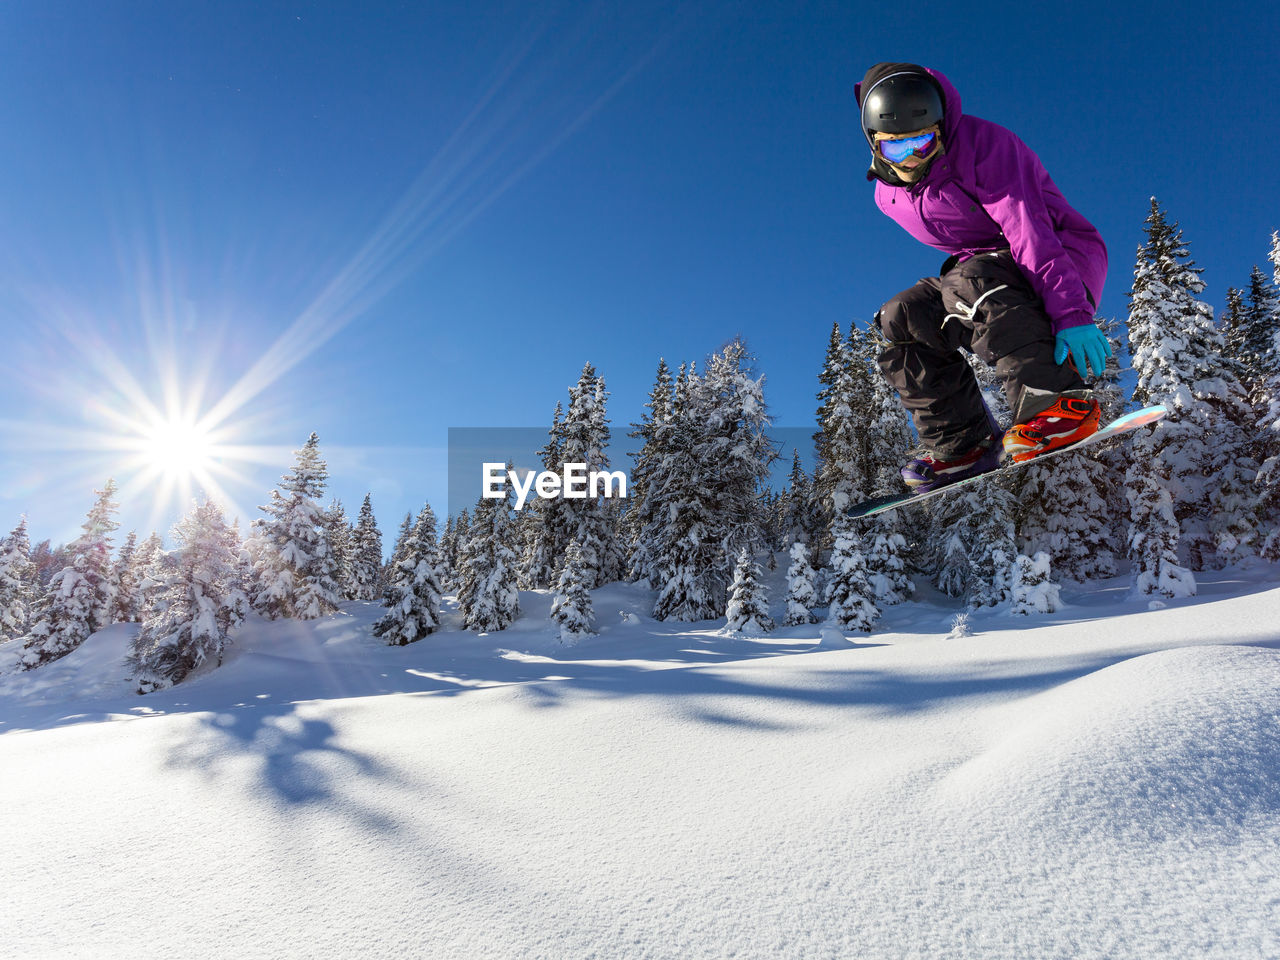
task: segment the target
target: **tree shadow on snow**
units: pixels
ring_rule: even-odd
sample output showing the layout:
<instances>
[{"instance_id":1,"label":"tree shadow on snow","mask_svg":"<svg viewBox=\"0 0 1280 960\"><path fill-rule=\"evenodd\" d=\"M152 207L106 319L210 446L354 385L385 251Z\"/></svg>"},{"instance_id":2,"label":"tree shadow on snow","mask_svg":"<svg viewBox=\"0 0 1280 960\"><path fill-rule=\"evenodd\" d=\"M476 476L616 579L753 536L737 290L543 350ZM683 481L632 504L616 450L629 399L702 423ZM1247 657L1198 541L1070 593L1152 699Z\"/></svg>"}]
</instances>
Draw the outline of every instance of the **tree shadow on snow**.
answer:
<instances>
[{"instance_id":1,"label":"tree shadow on snow","mask_svg":"<svg viewBox=\"0 0 1280 960\"><path fill-rule=\"evenodd\" d=\"M621 699L635 697L657 697L702 701L692 713L703 721L764 731L781 729L775 718L768 717L770 703L799 703L842 709L865 709L884 715L919 713L950 704L958 699L1033 695L1138 654L1108 657L1080 657L1064 665L1060 659L1052 669L1018 669L1012 664L1006 674L994 674L990 668L981 673L953 674L941 679L935 674L860 668L851 661L849 671L787 671L785 684L773 681L767 670L736 669L737 663L718 671L714 666L689 669L649 667L642 663L559 660L538 662L545 675L540 681L522 680L520 693L534 709L554 708L582 699ZM456 674L456 689L422 695L465 695L494 685L492 674ZM533 663L523 662L526 675Z\"/></svg>"},{"instance_id":2,"label":"tree shadow on snow","mask_svg":"<svg viewBox=\"0 0 1280 960\"><path fill-rule=\"evenodd\" d=\"M297 807L319 805L345 807L367 827L384 834L398 830L398 825L373 809L352 807L341 786L347 778L368 778L391 784L404 784L404 779L385 764L340 742L339 732L329 720L300 716L294 704L255 704L209 713L191 714L201 729L186 736L165 757L165 766L198 770L213 780L236 776L245 758L254 764L255 785L264 789L264 797L275 803Z\"/></svg>"}]
</instances>

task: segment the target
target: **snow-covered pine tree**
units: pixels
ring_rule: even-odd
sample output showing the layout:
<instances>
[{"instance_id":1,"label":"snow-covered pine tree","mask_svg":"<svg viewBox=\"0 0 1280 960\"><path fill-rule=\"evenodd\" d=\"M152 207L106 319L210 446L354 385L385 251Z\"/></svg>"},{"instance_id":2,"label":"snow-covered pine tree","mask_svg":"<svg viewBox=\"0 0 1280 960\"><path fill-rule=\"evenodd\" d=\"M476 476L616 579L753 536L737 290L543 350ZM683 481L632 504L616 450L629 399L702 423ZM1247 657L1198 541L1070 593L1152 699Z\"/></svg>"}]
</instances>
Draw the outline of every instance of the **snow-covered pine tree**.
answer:
<instances>
[{"instance_id":1,"label":"snow-covered pine tree","mask_svg":"<svg viewBox=\"0 0 1280 960\"><path fill-rule=\"evenodd\" d=\"M1222 328L1226 343L1226 354L1240 363L1242 368L1241 379L1251 399L1257 404L1265 387L1270 371L1267 366L1274 355L1272 348L1276 336L1280 329L1280 294L1260 268L1255 264L1251 272L1247 297L1242 297L1239 291L1228 290L1228 308L1223 317Z\"/></svg>"},{"instance_id":2,"label":"snow-covered pine tree","mask_svg":"<svg viewBox=\"0 0 1280 960\"><path fill-rule=\"evenodd\" d=\"M176 685L205 664L220 665L232 631L245 618L248 600L240 580L239 543L235 533L226 523L219 507L206 499L174 527L176 569L170 578L161 605L144 619L142 629L134 641L128 664L142 694Z\"/></svg>"},{"instance_id":3,"label":"snow-covered pine tree","mask_svg":"<svg viewBox=\"0 0 1280 960\"><path fill-rule=\"evenodd\" d=\"M868 370L871 393L867 409L868 423L865 431L867 477L866 486L868 496L876 497L905 492L905 487L900 468L908 459L914 442L909 417L896 393L878 369L878 357L884 342L877 325L873 325L862 337L857 357ZM919 539L927 534L915 518L896 511L878 518L871 526L873 533L867 545L867 564L873 587L880 604L895 604L908 598L916 587L907 575L907 568L920 549Z\"/></svg>"},{"instance_id":4,"label":"snow-covered pine tree","mask_svg":"<svg viewBox=\"0 0 1280 960\"><path fill-rule=\"evenodd\" d=\"M1194 504L1199 498L1198 491L1183 478L1194 469L1203 431L1193 420L1188 427L1181 426L1182 410L1171 404L1169 418L1135 437L1132 446L1132 461L1126 473L1126 491L1130 506L1128 554L1133 564L1134 591L1138 596L1158 592L1169 597L1195 595L1195 575L1180 565L1178 552L1183 530L1174 500ZM1178 234L1167 223L1154 198L1147 224L1148 242L1139 249L1131 298L1129 335L1138 383L1133 398L1143 404L1181 398L1183 409L1193 403L1185 372L1177 364L1180 341L1170 342L1187 321L1178 315L1186 312L1193 323L1204 315L1193 295L1203 289L1197 274L1183 275L1179 259L1188 256ZM1188 456L1182 452L1185 445L1192 447Z\"/></svg>"},{"instance_id":5,"label":"snow-covered pine tree","mask_svg":"<svg viewBox=\"0 0 1280 960\"><path fill-rule=\"evenodd\" d=\"M340 600L333 574L333 559L330 553L324 511L316 500L324 491L328 468L319 455L317 435L313 432L302 449L296 451L296 465L290 473L283 476L278 490L271 490L271 503L259 508L268 516L254 520L255 535L252 548L254 563L251 602L254 609L269 619L288 618L315 619L335 611Z\"/></svg>"},{"instance_id":6,"label":"snow-covered pine tree","mask_svg":"<svg viewBox=\"0 0 1280 960\"><path fill-rule=\"evenodd\" d=\"M442 588L446 591L453 589L455 577L454 565L457 554L457 520L452 516L447 516L444 530L441 535L438 550L438 557L437 570Z\"/></svg>"},{"instance_id":7,"label":"snow-covered pine tree","mask_svg":"<svg viewBox=\"0 0 1280 960\"><path fill-rule=\"evenodd\" d=\"M819 428L813 435L814 447L818 457L819 469L824 462L827 437L823 426L829 416L835 384L841 372L848 365L848 347L839 322L834 322L832 327L822 368L817 376L820 386L816 396L818 403L816 418Z\"/></svg>"},{"instance_id":8,"label":"snow-covered pine tree","mask_svg":"<svg viewBox=\"0 0 1280 960\"><path fill-rule=\"evenodd\" d=\"M761 569L745 546L740 552L736 562L726 610L726 630L751 636L758 636L774 629L775 623L769 614L767 593L761 580Z\"/></svg>"},{"instance_id":9,"label":"snow-covered pine tree","mask_svg":"<svg viewBox=\"0 0 1280 960\"><path fill-rule=\"evenodd\" d=\"M353 532L340 499L334 498L325 513L325 522L331 554L333 559L334 580L337 586L338 597L345 600L355 599L355 593L351 560L353 545Z\"/></svg>"},{"instance_id":10,"label":"snow-covered pine tree","mask_svg":"<svg viewBox=\"0 0 1280 960\"><path fill-rule=\"evenodd\" d=\"M630 568L632 544L629 538L626 520L627 509L626 500L620 497L614 497L603 500L603 512L611 533L610 541L614 548L607 554L603 575L605 583L624 581Z\"/></svg>"},{"instance_id":11,"label":"snow-covered pine tree","mask_svg":"<svg viewBox=\"0 0 1280 960\"><path fill-rule=\"evenodd\" d=\"M826 596L828 607L828 622L847 630L857 630L869 633L881 614L873 599L874 591L868 579L866 564L859 540L854 530L854 522L843 515L836 519L833 529L834 542L830 559Z\"/></svg>"},{"instance_id":12,"label":"snow-covered pine tree","mask_svg":"<svg viewBox=\"0 0 1280 960\"><path fill-rule=\"evenodd\" d=\"M1151 429L1138 432L1132 444L1133 461L1126 475L1134 524L1165 525L1165 519L1149 514L1163 499L1144 488L1153 481L1167 489L1188 566L1194 571L1231 560L1257 538L1257 499L1253 486L1255 464L1249 459L1250 410L1237 374L1238 364L1224 355L1225 340L1214 323L1212 307L1195 298L1205 288L1176 223L1170 225L1154 197L1145 230L1148 240L1139 250L1130 300L1129 336L1137 382L1133 398L1141 405L1164 402L1171 413ZM1151 570L1139 565L1134 576L1150 583ZM1185 586L1195 579L1178 577Z\"/></svg>"},{"instance_id":13,"label":"snow-covered pine tree","mask_svg":"<svg viewBox=\"0 0 1280 960\"><path fill-rule=\"evenodd\" d=\"M857 345L857 357L867 369L870 392L868 400L868 425L865 431L868 490L869 496L880 496L903 492L905 486L901 474L901 467L908 459L914 443L910 419L898 396L879 370L878 357L885 343L877 325L873 324L857 341L851 340L851 346Z\"/></svg>"},{"instance_id":14,"label":"snow-covered pine tree","mask_svg":"<svg viewBox=\"0 0 1280 960\"><path fill-rule=\"evenodd\" d=\"M650 496L659 498L662 505L641 534L652 546L651 578L658 595L654 610L654 618L690 621L714 618L720 605L719 593L724 587L717 575L718 553L712 532L715 521L710 465L698 455L703 438L703 424L700 417L700 381L693 366L682 364L674 384L671 416L653 427L662 453L649 473Z\"/></svg>"},{"instance_id":15,"label":"snow-covered pine tree","mask_svg":"<svg viewBox=\"0 0 1280 960\"><path fill-rule=\"evenodd\" d=\"M399 558L390 574L382 603L387 612L373 624L372 633L392 645L406 645L417 641L435 631L441 625L440 608L443 593L437 569L436 519L429 504L425 503L402 546Z\"/></svg>"},{"instance_id":16,"label":"snow-covered pine tree","mask_svg":"<svg viewBox=\"0 0 1280 960\"><path fill-rule=\"evenodd\" d=\"M93 633L108 625L114 599L111 563L111 533L119 527L114 518L117 504L111 499L117 488L110 478L102 490L96 491L97 499L82 527L83 534L67 548L71 563L53 576L32 614L32 625L24 646L25 650L21 663L24 669L33 669L69 654Z\"/></svg>"},{"instance_id":17,"label":"snow-covered pine tree","mask_svg":"<svg viewBox=\"0 0 1280 960\"><path fill-rule=\"evenodd\" d=\"M26 517L22 516L12 532L0 542L0 643L25 636L29 624L32 605L35 599L37 584L35 565L31 558L31 548L27 531Z\"/></svg>"},{"instance_id":18,"label":"snow-covered pine tree","mask_svg":"<svg viewBox=\"0 0 1280 960\"><path fill-rule=\"evenodd\" d=\"M490 632L506 629L519 615L517 576L518 557L511 542L514 534L508 498L491 499L482 498L477 504L469 526L468 539L460 557L460 582L458 600L466 628L478 632Z\"/></svg>"},{"instance_id":19,"label":"snow-covered pine tree","mask_svg":"<svg viewBox=\"0 0 1280 960\"><path fill-rule=\"evenodd\" d=\"M775 452L764 431L768 423L761 378L753 375L744 343L736 339L708 360L706 372L700 378L691 367L677 378L671 418L656 429L666 452L650 479L665 505L643 535L653 539L658 570L658 595L654 613L655 619L702 620L723 616L733 560L744 546L753 551L762 545L755 508L759 485L767 480Z\"/></svg>"},{"instance_id":20,"label":"snow-covered pine tree","mask_svg":"<svg viewBox=\"0 0 1280 960\"><path fill-rule=\"evenodd\" d=\"M434 562L438 560L439 545L438 536L438 522L435 514L429 503L424 502L424 506L415 519L414 528L414 538L419 550L426 556L432 558Z\"/></svg>"},{"instance_id":21,"label":"snow-covered pine tree","mask_svg":"<svg viewBox=\"0 0 1280 960\"><path fill-rule=\"evenodd\" d=\"M437 517L429 503L424 501L424 506L415 519L414 533L416 541L421 544L422 555L428 560L435 574L437 589L442 593L443 582L440 574L441 560L440 536Z\"/></svg>"},{"instance_id":22,"label":"snow-covered pine tree","mask_svg":"<svg viewBox=\"0 0 1280 960\"><path fill-rule=\"evenodd\" d=\"M383 590L382 578L383 558L382 535L376 523L371 503L371 495L367 493L362 503L355 527L350 558L354 599L369 601L377 599ZM406 528L411 528L412 515L406 515Z\"/></svg>"},{"instance_id":23,"label":"snow-covered pine tree","mask_svg":"<svg viewBox=\"0 0 1280 960\"><path fill-rule=\"evenodd\" d=\"M611 435L606 414L607 393L604 379L598 376L593 366L588 362L583 368L578 383L570 389L570 401L561 430L561 457L563 463L585 464L586 473L607 470L610 460L605 452ZM622 550L616 539L611 516L606 510L601 496L588 496L581 499L562 499L569 537L578 543L582 554L584 576L590 589L618 578L622 562Z\"/></svg>"},{"instance_id":24,"label":"snow-covered pine tree","mask_svg":"<svg viewBox=\"0 0 1280 960\"><path fill-rule=\"evenodd\" d=\"M786 486L779 498L779 532L783 549L789 549L794 543L808 543L813 539L816 525L813 515L812 494L809 476L802 466L798 449L793 451L793 462Z\"/></svg>"},{"instance_id":25,"label":"snow-covered pine tree","mask_svg":"<svg viewBox=\"0 0 1280 960\"><path fill-rule=\"evenodd\" d=\"M805 543L797 542L790 545L790 563L787 574L788 591L786 598L787 613L784 621L786 625L805 625L817 622L819 618L812 612L818 604L818 594L816 586L817 574L809 559L809 550Z\"/></svg>"},{"instance_id":26,"label":"snow-covered pine tree","mask_svg":"<svg viewBox=\"0 0 1280 960\"><path fill-rule=\"evenodd\" d=\"M1127 479L1127 493L1131 506L1131 521L1128 554L1133 566L1133 592L1138 596L1158 593L1166 597L1187 597L1196 595L1197 585L1193 573L1180 564L1178 554L1180 526L1175 514L1166 462L1158 460L1153 462L1157 469L1139 471L1132 468Z\"/></svg>"},{"instance_id":27,"label":"snow-covered pine tree","mask_svg":"<svg viewBox=\"0 0 1280 960\"><path fill-rule=\"evenodd\" d=\"M1017 553L1013 523L994 512L980 513L974 525L974 548L970 554L970 577L967 587L967 602L972 607L995 606L1010 599L1012 589L1012 566ZM1004 478L994 478L988 486L988 496L998 496Z\"/></svg>"},{"instance_id":28,"label":"snow-covered pine tree","mask_svg":"<svg viewBox=\"0 0 1280 960\"><path fill-rule=\"evenodd\" d=\"M565 500L560 497L544 498L538 497L525 505L518 523L522 530L521 582L531 589L545 589L554 585L557 569L561 562L570 537L569 526L569 515ZM560 475L563 463L562 446L563 411L561 403L557 401L547 442L536 453L544 470Z\"/></svg>"},{"instance_id":29,"label":"snow-covered pine tree","mask_svg":"<svg viewBox=\"0 0 1280 960\"><path fill-rule=\"evenodd\" d=\"M131 609L137 608L138 613L137 622L141 622L153 608L164 585L165 578L161 570L164 555L163 542L159 535L153 532L137 547L132 565L133 569L130 579L136 584L137 595L130 599ZM249 576L242 576L243 582L247 585L249 581Z\"/></svg>"},{"instance_id":30,"label":"snow-covered pine tree","mask_svg":"<svg viewBox=\"0 0 1280 960\"><path fill-rule=\"evenodd\" d=\"M148 580L148 569L160 547L160 540L155 533L139 543L136 531L130 531L113 565L112 576L114 598L112 607L111 622L140 623L145 616L157 586Z\"/></svg>"},{"instance_id":31,"label":"snow-covered pine tree","mask_svg":"<svg viewBox=\"0 0 1280 960\"><path fill-rule=\"evenodd\" d=\"M440 537L439 548L441 563L443 564L447 563L448 554L455 536L454 530L455 526L455 518L449 514L446 518L445 525Z\"/></svg>"},{"instance_id":32,"label":"snow-covered pine tree","mask_svg":"<svg viewBox=\"0 0 1280 960\"><path fill-rule=\"evenodd\" d=\"M465 535L459 538L455 581L454 586L459 611L465 625L469 611L480 582L489 574L485 555L480 551L483 541L473 543L473 534L482 531L478 524L480 509L484 506L482 501L476 507L477 515L476 522L469 522Z\"/></svg>"},{"instance_id":33,"label":"snow-covered pine tree","mask_svg":"<svg viewBox=\"0 0 1280 960\"><path fill-rule=\"evenodd\" d=\"M779 503L780 495L769 489L765 488L759 491L756 504L757 523L761 538L771 554L775 551L782 549L782 530L779 511Z\"/></svg>"},{"instance_id":34,"label":"snow-covered pine tree","mask_svg":"<svg viewBox=\"0 0 1280 960\"><path fill-rule=\"evenodd\" d=\"M1280 510L1280 494L1269 480L1273 478L1273 464L1280 453L1280 432L1269 428L1276 418L1271 415L1271 406L1276 397L1276 386L1280 381L1280 294L1280 265L1276 269L1278 285L1273 285L1258 267L1254 265L1251 275L1247 301L1235 290L1228 292L1228 308L1222 323L1228 344L1228 353L1241 361L1244 371L1242 376L1253 411L1255 427L1250 445L1251 459L1260 466L1257 489L1260 551L1267 558L1276 554L1275 531ZM1270 256L1275 263L1280 257L1274 239Z\"/></svg>"},{"instance_id":35,"label":"snow-covered pine tree","mask_svg":"<svg viewBox=\"0 0 1280 960\"><path fill-rule=\"evenodd\" d=\"M527 502L522 510L516 513L513 522L514 546L518 560L517 565L517 582L519 590L533 590L537 588L533 578L535 558L540 531L540 519L537 515L536 504L541 501L537 497Z\"/></svg>"},{"instance_id":36,"label":"snow-covered pine tree","mask_svg":"<svg viewBox=\"0 0 1280 960\"><path fill-rule=\"evenodd\" d=\"M1049 555L1053 569L1062 577L1078 581L1114 576L1117 571L1113 549L1115 526L1107 497L1113 485L1109 476L1109 467L1086 450L1062 454L1043 464L1032 464L1025 469L1020 491L1022 509L1018 511L1018 540L1028 554L1043 552Z\"/></svg>"},{"instance_id":37,"label":"snow-covered pine tree","mask_svg":"<svg viewBox=\"0 0 1280 960\"><path fill-rule=\"evenodd\" d=\"M664 509L663 487L655 482L664 458L670 453L661 445L669 433L664 429L672 415L674 383L665 358L660 358L654 383L645 406L647 411L638 423L633 423L628 436L641 441L640 450L629 454L634 460L631 495L627 513L627 525L631 533L632 547L628 577L633 581L644 581L657 588L656 542L644 535Z\"/></svg>"},{"instance_id":38,"label":"snow-covered pine tree","mask_svg":"<svg viewBox=\"0 0 1280 960\"><path fill-rule=\"evenodd\" d=\"M1234 287L1229 287L1226 294L1226 307L1219 318L1219 324L1223 334L1225 350L1230 354L1239 357L1244 353L1245 330L1243 317L1246 309L1242 292Z\"/></svg>"},{"instance_id":39,"label":"snow-covered pine tree","mask_svg":"<svg viewBox=\"0 0 1280 960\"><path fill-rule=\"evenodd\" d=\"M820 385L816 396L818 403L816 414L818 429L813 435L815 460L811 494L817 528L814 542L815 559L831 544L832 502L832 484L838 477L838 452L829 449L835 440L828 434L834 423L843 423L845 418L834 420L833 415L840 402L837 395L841 378L846 377L845 389L850 388L847 380L850 363L848 344L843 335L839 322L833 322L823 365L817 377Z\"/></svg>"},{"instance_id":40,"label":"snow-covered pine tree","mask_svg":"<svg viewBox=\"0 0 1280 960\"><path fill-rule=\"evenodd\" d=\"M711 534L721 548L717 563L723 582L727 587L739 551L745 547L754 554L764 546L759 526L758 491L768 480L777 452L764 430L770 425L763 393L764 376L757 376L751 368L753 361L742 339L735 339L709 358L703 377L695 385L704 419L698 453L711 467L711 484L714 525Z\"/></svg>"},{"instance_id":41,"label":"snow-covered pine tree","mask_svg":"<svg viewBox=\"0 0 1280 960\"><path fill-rule=\"evenodd\" d=\"M929 546L927 561L937 587L950 597L965 597L972 606L994 605L1008 598L1009 566L1017 552L1013 520L1017 507L1017 499L1010 488L1016 481L1016 474L988 478L980 484L934 501L933 511L935 538Z\"/></svg>"},{"instance_id":42,"label":"snow-covered pine tree","mask_svg":"<svg viewBox=\"0 0 1280 960\"><path fill-rule=\"evenodd\" d=\"M1275 231L1272 235L1268 258L1273 268L1273 285L1280 290L1280 231Z\"/></svg>"},{"instance_id":43,"label":"snow-covered pine tree","mask_svg":"<svg viewBox=\"0 0 1280 960\"><path fill-rule=\"evenodd\" d=\"M591 597L586 581L587 573L583 565L582 551L575 541L571 541L566 550L563 565L556 583L550 614L551 620L558 624L561 643L574 644L584 637L593 635L594 614Z\"/></svg>"},{"instance_id":44,"label":"snow-covered pine tree","mask_svg":"<svg viewBox=\"0 0 1280 960\"><path fill-rule=\"evenodd\" d=\"M842 404L847 406L852 388L850 382L852 360L849 342L843 335L840 325L837 321L832 327L822 367L817 378L820 385L816 397L818 404L815 418L819 428L813 435L816 460L813 485L815 497L828 512L834 485L843 479L849 482L850 469L847 463L842 474L839 455L830 450L832 443L840 441L831 435L833 425L843 426L843 419L835 416L835 409ZM824 526L832 519L828 516L824 518ZM843 377L846 381L843 388L840 383Z\"/></svg>"},{"instance_id":45,"label":"snow-covered pine tree","mask_svg":"<svg viewBox=\"0 0 1280 960\"><path fill-rule=\"evenodd\" d=\"M142 611L141 590L136 578L135 559L138 547L136 531L130 531L125 540L112 567L113 599L111 622L140 622Z\"/></svg>"},{"instance_id":46,"label":"snow-covered pine tree","mask_svg":"<svg viewBox=\"0 0 1280 960\"><path fill-rule=\"evenodd\" d=\"M399 560L403 559L408 549L414 523L414 518L411 511L407 511L403 518L393 545L391 557L386 566L388 570L395 568ZM353 528L353 542L355 536Z\"/></svg>"},{"instance_id":47,"label":"snow-covered pine tree","mask_svg":"<svg viewBox=\"0 0 1280 960\"><path fill-rule=\"evenodd\" d=\"M833 331L820 381L824 385L819 393L819 431L816 435L818 464L815 493L827 526L852 505L869 497L873 477L877 471L870 462L868 425L872 415L871 405L876 389L865 361L869 349L865 335L853 324L848 340L840 339L838 324Z\"/></svg>"},{"instance_id":48,"label":"snow-covered pine tree","mask_svg":"<svg viewBox=\"0 0 1280 960\"><path fill-rule=\"evenodd\" d=\"M1041 614L1055 612L1061 606L1060 587L1050 580L1051 560L1048 553L1041 551L1030 557L1023 554L1017 555L1013 569L1011 614L1018 615Z\"/></svg>"},{"instance_id":49,"label":"snow-covered pine tree","mask_svg":"<svg viewBox=\"0 0 1280 960\"><path fill-rule=\"evenodd\" d=\"M867 567L874 598L881 605L894 605L908 600L915 589L915 585L908 575L905 558L907 551L907 543L904 536L896 530L892 522L877 524L873 535L869 536L866 558Z\"/></svg>"},{"instance_id":50,"label":"snow-covered pine tree","mask_svg":"<svg viewBox=\"0 0 1280 960\"><path fill-rule=\"evenodd\" d=\"M447 588L456 594L460 591L463 575L463 563L465 555L466 546L469 541L471 518L469 511L464 508L459 514L454 523L453 537L448 552L444 559L445 566L448 571Z\"/></svg>"},{"instance_id":51,"label":"snow-covered pine tree","mask_svg":"<svg viewBox=\"0 0 1280 960\"><path fill-rule=\"evenodd\" d=\"M1280 560L1280 332L1276 332L1264 361L1265 377L1258 406L1262 408L1257 432L1265 439L1261 442L1262 460L1257 479L1261 490L1260 504L1263 538L1260 554L1263 558L1273 561ZM1275 285L1280 289L1280 232L1273 234L1269 258L1274 268Z\"/></svg>"},{"instance_id":52,"label":"snow-covered pine tree","mask_svg":"<svg viewBox=\"0 0 1280 960\"><path fill-rule=\"evenodd\" d=\"M32 549L32 560L36 567L37 582L39 587L38 593L43 593L47 588L54 574L71 564L74 558L68 545L61 545L55 548L51 547L50 541L46 539L36 544Z\"/></svg>"},{"instance_id":53,"label":"snow-covered pine tree","mask_svg":"<svg viewBox=\"0 0 1280 960\"><path fill-rule=\"evenodd\" d=\"M94 585L94 596L91 614L91 625L94 632L111 624L115 595L112 556L112 533L117 530L119 525L115 518L119 506L112 498L118 488L110 478L102 491L96 491L98 498L83 527L84 535L70 546L74 555L84 556L86 560L84 571Z\"/></svg>"}]
</instances>

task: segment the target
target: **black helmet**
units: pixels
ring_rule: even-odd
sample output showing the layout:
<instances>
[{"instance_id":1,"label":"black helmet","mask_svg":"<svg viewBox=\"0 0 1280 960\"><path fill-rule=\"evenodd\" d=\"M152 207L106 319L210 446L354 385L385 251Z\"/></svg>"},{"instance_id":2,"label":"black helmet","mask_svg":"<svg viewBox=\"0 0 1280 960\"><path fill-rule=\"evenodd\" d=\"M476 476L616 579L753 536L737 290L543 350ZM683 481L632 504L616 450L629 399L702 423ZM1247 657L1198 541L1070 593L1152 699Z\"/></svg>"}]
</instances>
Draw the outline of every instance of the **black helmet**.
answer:
<instances>
[{"instance_id":1,"label":"black helmet","mask_svg":"<svg viewBox=\"0 0 1280 960\"><path fill-rule=\"evenodd\" d=\"M937 85L925 74L914 72L899 72L891 74L876 82L863 94L861 112L863 129L868 140L873 140L875 132L898 134L915 131L943 121L943 104Z\"/></svg>"}]
</instances>

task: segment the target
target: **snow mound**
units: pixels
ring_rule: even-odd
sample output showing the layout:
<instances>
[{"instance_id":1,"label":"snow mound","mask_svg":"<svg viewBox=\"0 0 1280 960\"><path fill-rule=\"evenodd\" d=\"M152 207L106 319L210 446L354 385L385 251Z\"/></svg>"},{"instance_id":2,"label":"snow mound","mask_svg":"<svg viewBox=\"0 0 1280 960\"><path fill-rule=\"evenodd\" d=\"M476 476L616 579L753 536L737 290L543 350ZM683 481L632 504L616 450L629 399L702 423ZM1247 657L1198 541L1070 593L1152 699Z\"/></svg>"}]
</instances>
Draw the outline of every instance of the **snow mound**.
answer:
<instances>
[{"instance_id":1,"label":"snow mound","mask_svg":"<svg viewBox=\"0 0 1280 960\"><path fill-rule=\"evenodd\" d=\"M831 626L823 625L819 631L819 641L816 648L825 649L847 649L857 644L848 638L841 629Z\"/></svg>"},{"instance_id":2,"label":"snow mound","mask_svg":"<svg viewBox=\"0 0 1280 960\"><path fill-rule=\"evenodd\" d=\"M1208 646L1161 651L1112 665L999 711L995 731L1013 731L945 777L940 785L941 801L978 821L1020 824L1020 830L1082 836L1099 833L1160 840L1180 835L1233 835L1248 824L1280 814L1280 651L1250 647Z\"/></svg>"},{"instance_id":3,"label":"snow mound","mask_svg":"<svg viewBox=\"0 0 1280 960\"><path fill-rule=\"evenodd\" d=\"M119 623L92 634L78 647L62 658L31 671L20 671L15 657L11 671L0 678L0 697L27 704L52 704L132 695L136 685L129 676L129 670L125 663L133 640L140 628L137 624ZM4 645L20 654L22 645L16 640Z\"/></svg>"}]
</instances>

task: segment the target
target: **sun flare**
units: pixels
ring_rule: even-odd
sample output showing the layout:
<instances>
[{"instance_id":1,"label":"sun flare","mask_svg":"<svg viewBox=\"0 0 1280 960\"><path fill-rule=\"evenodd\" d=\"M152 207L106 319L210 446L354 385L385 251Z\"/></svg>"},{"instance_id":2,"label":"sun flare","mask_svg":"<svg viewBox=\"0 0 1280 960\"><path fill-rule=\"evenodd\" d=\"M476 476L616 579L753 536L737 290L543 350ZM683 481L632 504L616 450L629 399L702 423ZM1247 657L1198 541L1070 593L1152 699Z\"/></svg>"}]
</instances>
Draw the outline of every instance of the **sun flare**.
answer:
<instances>
[{"instance_id":1,"label":"sun flare","mask_svg":"<svg viewBox=\"0 0 1280 960\"><path fill-rule=\"evenodd\" d=\"M181 420L167 420L151 426L143 436L141 454L148 466L170 481L182 482L207 473L214 461L216 454L216 444L212 436L198 424Z\"/></svg>"}]
</instances>

